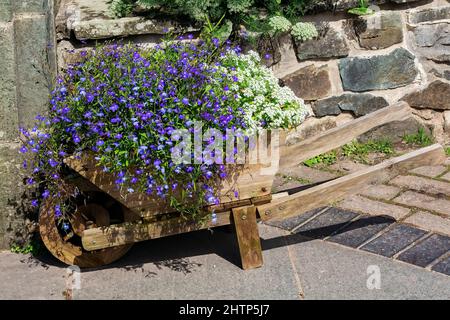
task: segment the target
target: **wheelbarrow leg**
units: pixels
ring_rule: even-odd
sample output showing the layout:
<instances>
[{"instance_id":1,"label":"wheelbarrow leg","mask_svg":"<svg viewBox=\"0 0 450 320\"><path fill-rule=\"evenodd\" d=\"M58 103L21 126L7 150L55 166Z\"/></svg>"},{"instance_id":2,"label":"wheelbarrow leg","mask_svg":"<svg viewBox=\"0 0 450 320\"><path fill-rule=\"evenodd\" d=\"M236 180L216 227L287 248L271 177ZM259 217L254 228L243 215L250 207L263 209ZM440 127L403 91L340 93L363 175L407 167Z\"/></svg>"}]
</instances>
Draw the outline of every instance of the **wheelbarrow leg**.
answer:
<instances>
[{"instance_id":1,"label":"wheelbarrow leg","mask_svg":"<svg viewBox=\"0 0 450 320\"><path fill-rule=\"evenodd\" d=\"M241 258L242 266L244 270L257 268L263 266L263 261L261 245L256 218L256 206L244 206L246 207L233 208L232 211L233 219Z\"/></svg>"}]
</instances>

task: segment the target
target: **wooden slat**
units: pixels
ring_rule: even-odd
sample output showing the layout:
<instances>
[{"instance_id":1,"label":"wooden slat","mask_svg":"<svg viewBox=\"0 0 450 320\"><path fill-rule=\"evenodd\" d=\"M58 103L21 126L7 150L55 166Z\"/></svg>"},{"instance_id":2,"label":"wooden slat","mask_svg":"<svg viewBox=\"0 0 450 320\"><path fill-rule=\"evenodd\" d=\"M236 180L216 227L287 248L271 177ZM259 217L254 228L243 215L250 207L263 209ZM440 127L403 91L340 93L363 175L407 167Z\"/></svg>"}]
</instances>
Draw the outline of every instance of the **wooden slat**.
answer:
<instances>
[{"instance_id":1,"label":"wooden slat","mask_svg":"<svg viewBox=\"0 0 450 320\"><path fill-rule=\"evenodd\" d=\"M143 241L177 234L226 225L230 224L230 211L217 213L217 220L214 222L211 221L205 224L201 225L194 220L188 220L179 217L173 218L167 220L149 223L127 223L119 224L107 227L88 229L83 232L82 241L83 248L87 250L94 250Z\"/></svg>"},{"instance_id":2,"label":"wooden slat","mask_svg":"<svg viewBox=\"0 0 450 320\"><path fill-rule=\"evenodd\" d=\"M377 165L366 168L349 175L336 179L288 196L280 198L268 204L257 206L258 212L262 220L281 219L301 214L315 208L326 205L338 200L347 195L361 191L363 186L375 181L379 182L380 176L380 172L387 169L393 169L390 173L391 176L416 167L427 165L433 165L442 164L446 158L443 146L436 144L431 146L414 151L398 157L387 160Z\"/></svg>"},{"instance_id":3,"label":"wooden slat","mask_svg":"<svg viewBox=\"0 0 450 320\"><path fill-rule=\"evenodd\" d=\"M292 145L283 145L280 149L280 168L288 168L299 164L306 160L339 147L353 140L362 134L378 126L391 122L404 120L411 116L409 107L406 102L399 102L344 124L335 128L331 129Z\"/></svg>"},{"instance_id":4,"label":"wooden slat","mask_svg":"<svg viewBox=\"0 0 450 320\"><path fill-rule=\"evenodd\" d=\"M263 261L261 245L258 229L256 215L256 208L253 206L245 206L247 207L236 208L232 209L233 219L241 257L242 267L244 270L257 268L263 266Z\"/></svg>"}]
</instances>

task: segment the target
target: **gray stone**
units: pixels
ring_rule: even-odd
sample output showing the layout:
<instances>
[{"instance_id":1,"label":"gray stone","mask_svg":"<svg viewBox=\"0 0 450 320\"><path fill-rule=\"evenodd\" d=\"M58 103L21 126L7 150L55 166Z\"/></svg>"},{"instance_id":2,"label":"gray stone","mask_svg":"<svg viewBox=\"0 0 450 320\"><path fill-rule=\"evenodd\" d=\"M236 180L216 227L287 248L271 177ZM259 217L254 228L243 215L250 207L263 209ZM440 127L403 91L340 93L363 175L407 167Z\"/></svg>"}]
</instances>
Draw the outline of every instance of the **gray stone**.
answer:
<instances>
[{"instance_id":1,"label":"gray stone","mask_svg":"<svg viewBox=\"0 0 450 320\"><path fill-rule=\"evenodd\" d=\"M312 238L324 238L331 235L336 232L342 229L347 225L349 221L357 217L359 215L353 212L337 208L330 208L323 213L322 213L309 222L294 230L294 232L305 237Z\"/></svg>"},{"instance_id":2,"label":"gray stone","mask_svg":"<svg viewBox=\"0 0 450 320\"><path fill-rule=\"evenodd\" d=\"M423 128L426 134L430 136L431 132L428 128L423 126L419 121L412 117L411 117L406 120L402 121L395 121L375 128L367 132L359 137L358 140L362 142L366 142L372 140L389 139L393 142L400 142L405 135L417 134L419 128Z\"/></svg>"},{"instance_id":3,"label":"gray stone","mask_svg":"<svg viewBox=\"0 0 450 320\"><path fill-rule=\"evenodd\" d=\"M338 11L347 11L347 10L352 8L359 7L360 5L360 0L338 0L334 2L333 1L333 6L331 9ZM369 2L372 4L377 5L384 4L388 2L388 0L374 0Z\"/></svg>"},{"instance_id":4,"label":"gray stone","mask_svg":"<svg viewBox=\"0 0 450 320\"><path fill-rule=\"evenodd\" d=\"M395 222L395 219L385 216L362 216L357 220L353 222L333 236L328 239L328 241L334 242L351 247L356 248L368 240L375 235Z\"/></svg>"},{"instance_id":5,"label":"gray stone","mask_svg":"<svg viewBox=\"0 0 450 320\"><path fill-rule=\"evenodd\" d=\"M49 47L49 38L47 28L47 21L45 16L32 16L14 20L14 26L15 32L17 68L17 104L19 107L19 121L21 126L30 127L34 124L36 115L47 111L48 97L54 75L54 68L52 52L53 49Z\"/></svg>"},{"instance_id":6,"label":"gray stone","mask_svg":"<svg viewBox=\"0 0 450 320\"><path fill-rule=\"evenodd\" d=\"M417 68L414 62L415 56L410 52L403 48L398 48L388 54L369 57L354 57L341 59L339 63L339 68L344 90L362 92L360 91L391 89L404 86L413 82L418 72Z\"/></svg>"},{"instance_id":7,"label":"gray stone","mask_svg":"<svg viewBox=\"0 0 450 320\"><path fill-rule=\"evenodd\" d=\"M373 240L360 248L363 250L381 255L388 257L391 257L405 248L426 234L427 233L423 230L400 224L398 224Z\"/></svg>"},{"instance_id":8,"label":"gray stone","mask_svg":"<svg viewBox=\"0 0 450 320\"><path fill-rule=\"evenodd\" d=\"M368 93L358 94L352 94L348 93L339 96L335 96L318 101L313 104L312 108L316 116L320 117L328 115L337 115L341 113L341 111L349 111L357 117L362 116L382 108L388 105L388 102L382 97L378 97Z\"/></svg>"},{"instance_id":9,"label":"gray stone","mask_svg":"<svg viewBox=\"0 0 450 320\"><path fill-rule=\"evenodd\" d=\"M438 297L442 299L450 299L450 277L391 259L346 247L325 241L314 240L299 243L290 248L303 288L305 299L312 300L334 300L349 299L386 300L434 299ZM371 277L379 270L381 277L380 289L368 289Z\"/></svg>"},{"instance_id":10,"label":"gray stone","mask_svg":"<svg viewBox=\"0 0 450 320\"><path fill-rule=\"evenodd\" d=\"M167 31L180 32L182 29L187 32L198 31L198 29L182 23L169 20L151 19L142 16L128 17L117 19L112 18L109 11L107 1L103 0L98 1L84 0L67 0L61 7L56 19L56 28L58 35L58 39L66 38L70 38L72 31L78 40L97 39L103 39L117 37L123 37L136 35L153 34L164 35Z\"/></svg>"},{"instance_id":11,"label":"gray stone","mask_svg":"<svg viewBox=\"0 0 450 320\"><path fill-rule=\"evenodd\" d=\"M444 6L440 7L435 7L423 9L414 10L410 12L408 16L409 18L409 22L413 24L417 24L419 23L437 20L450 19L450 6Z\"/></svg>"},{"instance_id":12,"label":"gray stone","mask_svg":"<svg viewBox=\"0 0 450 320\"><path fill-rule=\"evenodd\" d=\"M51 0L14 0L14 9L16 13L39 13L41 14L46 13L49 8L49 1Z\"/></svg>"},{"instance_id":13,"label":"gray stone","mask_svg":"<svg viewBox=\"0 0 450 320\"><path fill-rule=\"evenodd\" d=\"M442 273L450 276L450 256L433 266L432 269L434 271Z\"/></svg>"},{"instance_id":14,"label":"gray stone","mask_svg":"<svg viewBox=\"0 0 450 320\"><path fill-rule=\"evenodd\" d=\"M425 267L435 260L442 256L444 254L450 251L450 238L445 236L435 234L430 237L424 240L405 251L401 253L398 257L399 260L406 262L411 263L418 266Z\"/></svg>"},{"instance_id":15,"label":"gray stone","mask_svg":"<svg viewBox=\"0 0 450 320\"><path fill-rule=\"evenodd\" d=\"M391 11L381 11L372 15L366 16L361 16L354 20L353 25L361 47L368 49L382 49L403 41L402 21L402 17L399 12Z\"/></svg>"},{"instance_id":16,"label":"gray stone","mask_svg":"<svg viewBox=\"0 0 450 320\"><path fill-rule=\"evenodd\" d=\"M327 96L331 93L331 83L329 73L329 69L327 65L323 65L318 68L314 65L310 65L300 69L282 78L282 82L287 86L291 88L295 94L305 100L315 100L323 98Z\"/></svg>"},{"instance_id":17,"label":"gray stone","mask_svg":"<svg viewBox=\"0 0 450 320\"><path fill-rule=\"evenodd\" d=\"M9 229L9 224L15 222L13 217L15 216L16 206L20 201L20 194L22 183L20 178L21 174L21 167L19 153L19 145L15 143L0 143L0 177L3 177L0 180L0 206L1 210L0 217L0 232L3 228L3 234L0 234L0 248L5 249L9 243L9 237L5 233L6 229Z\"/></svg>"},{"instance_id":18,"label":"gray stone","mask_svg":"<svg viewBox=\"0 0 450 320\"><path fill-rule=\"evenodd\" d=\"M433 68L433 69L430 70L430 73L436 76L450 81L450 70L437 70Z\"/></svg>"},{"instance_id":19,"label":"gray stone","mask_svg":"<svg viewBox=\"0 0 450 320\"><path fill-rule=\"evenodd\" d=\"M421 55L433 61L440 63L446 62L450 62L450 52L448 48L450 44L450 22L444 22L440 23L420 25L415 28L414 33L415 40L417 47L416 51Z\"/></svg>"},{"instance_id":20,"label":"gray stone","mask_svg":"<svg viewBox=\"0 0 450 320\"><path fill-rule=\"evenodd\" d=\"M0 22L9 22L12 20L13 14L13 8L11 0L0 0Z\"/></svg>"},{"instance_id":21,"label":"gray stone","mask_svg":"<svg viewBox=\"0 0 450 320\"><path fill-rule=\"evenodd\" d=\"M16 89L15 64L14 32L12 23L0 23L0 55L1 57L0 62L0 140L11 140L16 138L18 133L18 112L15 99L16 97Z\"/></svg>"},{"instance_id":22,"label":"gray stone","mask_svg":"<svg viewBox=\"0 0 450 320\"><path fill-rule=\"evenodd\" d=\"M348 56L349 49L345 36L341 33L330 27L325 34L315 39L309 40L303 42L301 41L295 40L295 47L297 56L299 60L316 59L339 58Z\"/></svg>"},{"instance_id":23,"label":"gray stone","mask_svg":"<svg viewBox=\"0 0 450 320\"><path fill-rule=\"evenodd\" d=\"M423 109L446 110L450 110L450 83L444 82L440 80L436 80L431 83L424 89L409 94L403 97L401 100L406 101L411 107Z\"/></svg>"},{"instance_id":24,"label":"gray stone","mask_svg":"<svg viewBox=\"0 0 450 320\"><path fill-rule=\"evenodd\" d=\"M266 223L266 224L290 231L303 224L308 220L314 217L319 214L327 208L319 208L307 212L300 215L281 220L270 220L264 223Z\"/></svg>"}]
</instances>

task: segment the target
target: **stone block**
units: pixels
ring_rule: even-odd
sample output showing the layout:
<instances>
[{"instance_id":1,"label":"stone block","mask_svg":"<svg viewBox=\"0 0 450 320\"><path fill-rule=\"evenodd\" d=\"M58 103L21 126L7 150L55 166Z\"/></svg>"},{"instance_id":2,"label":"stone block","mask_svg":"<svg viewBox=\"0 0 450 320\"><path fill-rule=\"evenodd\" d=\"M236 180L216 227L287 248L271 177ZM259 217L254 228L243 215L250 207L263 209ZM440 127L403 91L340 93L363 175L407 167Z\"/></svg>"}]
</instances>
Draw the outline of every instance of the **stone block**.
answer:
<instances>
[{"instance_id":1,"label":"stone block","mask_svg":"<svg viewBox=\"0 0 450 320\"><path fill-rule=\"evenodd\" d=\"M0 71L0 140L12 140L16 138L18 134L18 112L16 102L16 87L15 64L14 31L12 23L0 23Z\"/></svg>"},{"instance_id":2,"label":"stone block","mask_svg":"<svg viewBox=\"0 0 450 320\"><path fill-rule=\"evenodd\" d=\"M403 32L402 17L399 12L391 11L379 11L372 15L365 16L361 16L353 21L354 28L359 41L360 47L368 49L383 49L403 41Z\"/></svg>"},{"instance_id":3,"label":"stone block","mask_svg":"<svg viewBox=\"0 0 450 320\"><path fill-rule=\"evenodd\" d=\"M411 107L423 109L444 110L450 110L450 84L446 82L439 80L435 80L423 89L406 95L400 100L406 101Z\"/></svg>"},{"instance_id":4,"label":"stone block","mask_svg":"<svg viewBox=\"0 0 450 320\"><path fill-rule=\"evenodd\" d=\"M320 99L330 95L331 91L331 84L328 65L324 65L317 67L314 65L309 65L294 72L282 78L282 82L287 86L291 88L295 94L303 99L308 101Z\"/></svg>"},{"instance_id":5,"label":"stone block","mask_svg":"<svg viewBox=\"0 0 450 320\"><path fill-rule=\"evenodd\" d=\"M415 56L410 52L403 48L398 48L388 54L368 57L350 57L341 59L339 63L339 68L344 90L354 91L359 92L373 90L380 90L398 88L409 84L413 82L418 74L418 70L414 62Z\"/></svg>"},{"instance_id":6,"label":"stone block","mask_svg":"<svg viewBox=\"0 0 450 320\"><path fill-rule=\"evenodd\" d=\"M47 109L49 91L51 87L53 79L53 68L50 55L49 40L47 28L47 18L44 16L30 16L15 20L14 24L16 47L17 81L17 103L19 111L19 124L28 128L34 124L36 115L44 113Z\"/></svg>"},{"instance_id":7,"label":"stone block","mask_svg":"<svg viewBox=\"0 0 450 320\"><path fill-rule=\"evenodd\" d=\"M3 22L9 22L12 20L13 14L13 9L12 0L0 0L0 23Z\"/></svg>"},{"instance_id":8,"label":"stone block","mask_svg":"<svg viewBox=\"0 0 450 320\"><path fill-rule=\"evenodd\" d=\"M414 31L415 42L417 46L416 50L418 54L431 60L438 63L446 63L450 62L450 54L448 47L450 44L450 22L446 21L441 23L427 24L417 26Z\"/></svg>"},{"instance_id":9,"label":"stone block","mask_svg":"<svg viewBox=\"0 0 450 320\"><path fill-rule=\"evenodd\" d=\"M295 47L298 60L319 59L337 58L344 57L348 56L349 52L349 47L344 35L333 28L329 28L325 33L316 39L309 40L305 41L301 41L295 40Z\"/></svg>"},{"instance_id":10,"label":"stone block","mask_svg":"<svg viewBox=\"0 0 450 320\"><path fill-rule=\"evenodd\" d=\"M367 93L355 94L346 93L339 96L335 96L317 101L312 106L314 113L317 117L322 117L328 115L337 115L344 111L348 111L357 117L362 116L388 106L388 102L382 97L375 96Z\"/></svg>"}]
</instances>

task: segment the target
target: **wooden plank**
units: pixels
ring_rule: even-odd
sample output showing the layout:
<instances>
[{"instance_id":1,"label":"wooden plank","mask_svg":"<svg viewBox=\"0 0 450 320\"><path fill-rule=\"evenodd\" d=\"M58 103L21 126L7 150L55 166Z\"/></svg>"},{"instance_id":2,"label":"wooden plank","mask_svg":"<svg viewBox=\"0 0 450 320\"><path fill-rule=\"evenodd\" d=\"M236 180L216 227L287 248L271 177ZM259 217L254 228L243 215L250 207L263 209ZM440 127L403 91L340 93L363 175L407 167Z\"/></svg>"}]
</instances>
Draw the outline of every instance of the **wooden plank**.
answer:
<instances>
[{"instance_id":1,"label":"wooden plank","mask_svg":"<svg viewBox=\"0 0 450 320\"><path fill-rule=\"evenodd\" d=\"M299 164L315 156L329 151L339 147L353 140L360 135L378 126L391 122L404 120L411 116L409 107L406 102L399 102L390 106L381 109L332 129L326 131L295 144L291 145L284 145L280 147L280 168L288 168Z\"/></svg>"},{"instance_id":2,"label":"wooden plank","mask_svg":"<svg viewBox=\"0 0 450 320\"><path fill-rule=\"evenodd\" d=\"M243 270L258 268L263 265L263 261L261 245L258 229L256 215L256 210L255 206L245 206L247 207L236 208L232 209L233 220L236 232Z\"/></svg>"},{"instance_id":3,"label":"wooden plank","mask_svg":"<svg viewBox=\"0 0 450 320\"><path fill-rule=\"evenodd\" d=\"M225 212L217 213L217 219L215 222L211 221L202 225L193 220L187 220L181 217L173 218L166 220L148 223L127 223L119 224L108 227L94 228L83 231L82 242L83 248L90 251L105 248L112 247L125 244L129 244L146 240L154 239L172 235L226 225L231 223L230 217L231 213L229 210Z\"/></svg>"},{"instance_id":4,"label":"wooden plank","mask_svg":"<svg viewBox=\"0 0 450 320\"><path fill-rule=\"evenodd\" d=\"M443 147L439 143L431 146L414 151L398 157L387 160L377 165L366 168L349 175L330 181L288 196L280 198L268 204L257 206L258 212L262 220L281 219L297 215L318 207L327 205L342 198L347 195L361 191L363 186L375 182L381 182L380 179L385 179L416 167L427 165L434 165L441 164L445 161L446 157ZM386 169L391 169L390 174L386 175L379 174Z\"/></svg>"}]
</instances>

